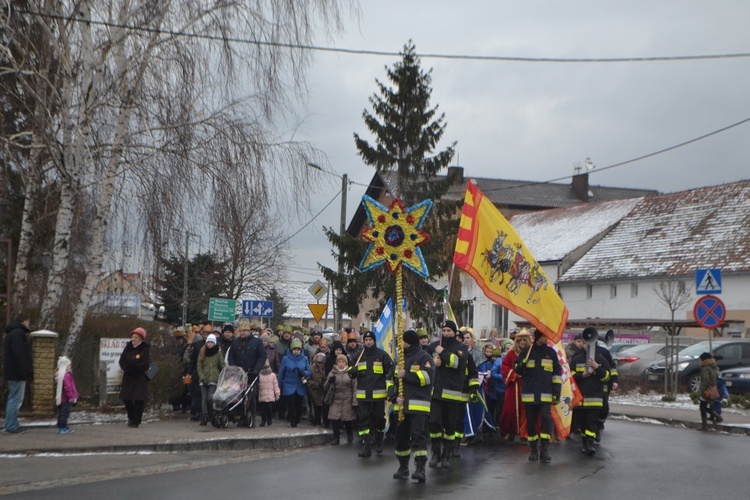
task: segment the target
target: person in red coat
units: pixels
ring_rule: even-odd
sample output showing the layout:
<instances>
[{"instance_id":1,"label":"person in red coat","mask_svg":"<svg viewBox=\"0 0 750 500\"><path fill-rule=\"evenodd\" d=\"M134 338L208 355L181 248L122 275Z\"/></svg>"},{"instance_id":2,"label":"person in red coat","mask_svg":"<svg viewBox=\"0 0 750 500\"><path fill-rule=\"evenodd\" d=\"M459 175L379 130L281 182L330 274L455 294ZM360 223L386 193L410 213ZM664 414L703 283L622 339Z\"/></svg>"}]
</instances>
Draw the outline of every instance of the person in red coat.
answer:
<instances>
[{"instance_id":1,"label":"person in red coat","mask_svg":"<svg viewBox=\"0 0 750 500\"><path fill-rule=\"evenodd\" d=\"M500 433L506 441L512 442L517 434L523 438L526 436L526 423L525 410L521 400L521 378L512 370L520 351L530 345L531 335L528 330L524 329L517 333L511 350L504 356L501 366L501 373L506 385L505 398L499 424Z\"/></svg>"}]
</instances>

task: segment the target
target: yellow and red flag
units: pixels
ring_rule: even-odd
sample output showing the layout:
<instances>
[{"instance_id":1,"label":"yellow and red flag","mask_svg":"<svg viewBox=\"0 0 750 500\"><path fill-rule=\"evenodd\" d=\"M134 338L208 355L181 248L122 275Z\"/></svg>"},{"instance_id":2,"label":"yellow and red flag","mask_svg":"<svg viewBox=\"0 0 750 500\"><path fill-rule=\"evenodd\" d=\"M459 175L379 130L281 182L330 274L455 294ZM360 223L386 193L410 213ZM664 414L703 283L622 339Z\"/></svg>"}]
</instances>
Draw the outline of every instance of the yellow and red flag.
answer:
<instances>
[{"instance_id":1,"label":"yellow and red flag","mask_svg":"<svg viewBox=\"0 0 750 500\"><path fill-rule=\"evenodd\" d=\"M556 344L551 346L556 352L563 371L562 376L562 380L560 401L552 407L551 414L556 434L559 440L564 440L569 436L572 422L572 410L582 402L583 398L581 393L577 386L570 370L565 350L561 342Z\"/></svg>"},{"instance_id":2,"label":"yellow and red flag","mask_svg":"<svg viewBox=\"0 0 750 500\"><path fill-rule=\"evenodd\" d=\"M535 260L515 230L490 200L486 198L473 182L468 181L453 260L454 264L472 276L488 298L529 321L554 343L560 342L568 317L568 310L547 277L542 268Z\"/></svg>"}]
</instances>

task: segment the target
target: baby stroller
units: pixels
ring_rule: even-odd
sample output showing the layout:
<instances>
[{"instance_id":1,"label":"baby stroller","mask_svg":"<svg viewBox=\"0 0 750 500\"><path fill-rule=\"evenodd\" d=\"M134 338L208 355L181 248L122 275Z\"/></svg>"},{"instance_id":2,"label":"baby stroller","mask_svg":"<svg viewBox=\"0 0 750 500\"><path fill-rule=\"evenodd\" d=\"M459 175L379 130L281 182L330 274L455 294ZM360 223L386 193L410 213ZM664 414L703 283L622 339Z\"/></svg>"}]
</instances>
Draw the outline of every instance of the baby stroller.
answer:
<instances>
[{"instance_id":1,"label":"baby stroller","mask_svg":"<svg viewBox=\"0 0 750 500\"><path fill-rule=\"evenodd\" d=\"M219 428L227 428L230 422L253 427L255 418L255 400L257 388L257 376L249 385L247 373L239 366L226 366L220 373L216 390L213 396L213 413L212 426Z\"/></svg>"}]
</instances>

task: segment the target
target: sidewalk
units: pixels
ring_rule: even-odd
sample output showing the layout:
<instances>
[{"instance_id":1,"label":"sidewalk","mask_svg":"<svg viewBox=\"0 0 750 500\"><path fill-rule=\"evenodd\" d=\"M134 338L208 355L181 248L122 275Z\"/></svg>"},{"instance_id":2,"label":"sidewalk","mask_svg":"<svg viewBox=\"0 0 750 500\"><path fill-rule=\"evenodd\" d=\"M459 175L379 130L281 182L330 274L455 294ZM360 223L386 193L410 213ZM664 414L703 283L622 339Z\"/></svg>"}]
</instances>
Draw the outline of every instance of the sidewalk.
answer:
<instances>
[{"instance_id":1,"label":"sidewalk","mask_svg":"<svg viewBox=\"0 0 750 500\"><path fill-rule=\"evenodd\" d=\"M176 418L146 421L138 428L128 428L124 420L104 423L78 422L71 418L71 427L75 432L70 435L58 435L53 420L31 421L22 419L22 426L29 428L28 432L17 435L0 434L0 455L23 456L46 454L163 452L182 452L208 450L241 450L264 449L279 450L323 445L331 441L332 432L322 427L307 426L304 422L292 430L286 421L280 421L269 427L216 429L210 425L202 427L187 418ZM699 409L642 406L626 404L610 404L610 417L696 428L700 426ZM711 427L718 431L750 436L750 415L724 412L724 423Z\"/></svg>"}]
</instances>

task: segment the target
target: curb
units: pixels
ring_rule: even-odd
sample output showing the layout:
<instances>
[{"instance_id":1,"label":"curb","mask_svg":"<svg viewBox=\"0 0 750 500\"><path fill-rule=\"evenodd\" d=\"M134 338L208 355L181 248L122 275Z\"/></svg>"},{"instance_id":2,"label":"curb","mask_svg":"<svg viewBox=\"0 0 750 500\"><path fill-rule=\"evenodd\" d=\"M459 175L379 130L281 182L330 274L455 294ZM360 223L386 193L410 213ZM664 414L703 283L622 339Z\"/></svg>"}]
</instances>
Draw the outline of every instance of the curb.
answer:
<instances>
[{"instance_id":1,"label":"curb","mask_svg":"<svg viewBox=\"0 0 750 500\"><path fill-rule=\"evenodd\" d=\"M669 426L682 427L694 429L698 430L702 424L698 422L690 421L662 417L635 415L614 412L609 415L615 417L626 418L635 421L646 419L656 421ZM736 435L745 435L750 436L750 427L746 428L729 424L713 424L709 425L709 431L713 429L714 431L724 432Z\"/></svg>"}]
</instances>

